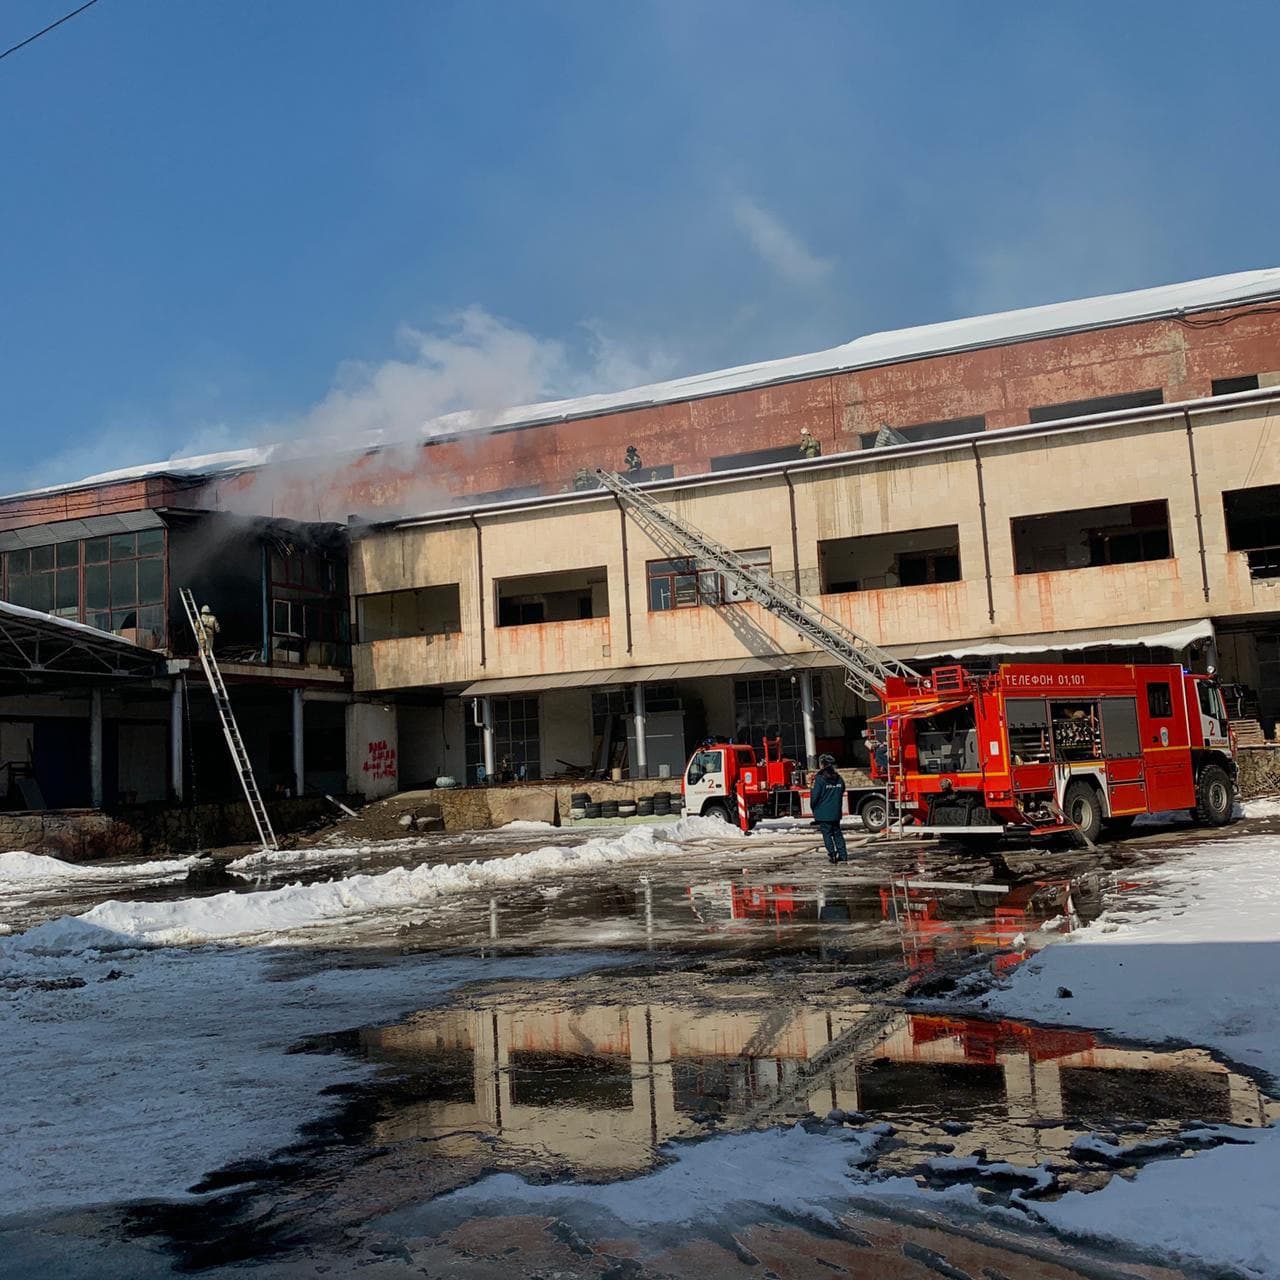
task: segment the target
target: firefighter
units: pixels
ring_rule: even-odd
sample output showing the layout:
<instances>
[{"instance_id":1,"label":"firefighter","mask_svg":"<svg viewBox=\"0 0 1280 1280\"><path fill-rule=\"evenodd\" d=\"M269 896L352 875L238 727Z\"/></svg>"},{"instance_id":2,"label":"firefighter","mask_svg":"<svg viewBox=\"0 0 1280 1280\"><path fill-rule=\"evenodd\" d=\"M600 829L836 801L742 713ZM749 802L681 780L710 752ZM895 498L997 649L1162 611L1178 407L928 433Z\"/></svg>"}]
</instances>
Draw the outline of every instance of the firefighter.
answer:
<instances>
[{"instance_id":1,"label":"firefighter","mask_svg":"<svg viewBox=\"0 0 1280 1280\"><path fill-rule=\"evenodd\" d=\"M212 654L216 638L220 630L220 625L216 617L212 612L209 605L205 604L201 608L199 616L201 627L201 647L208 653Z\"/></svg>"},{"instance_id":2,"label":"firefighter","mask_svg":"<svg viewBox=\"0 0 1280 1280\"><path fill-rule=\"evenodd\" d=\"M808 428L801 428L799 450L801 455L807 458L813 458L821 456L821 443L813 437Z\"/></svg>"},{"instance_id":3,"label":"firefighter","mask_svg":"<svg viewBox=\"0 0 1280 1280\"><path fill-rule=\"evenodd\" d=\"M625 465L628 472L634 472L639 471L642 467L642 460L634 443L627 446L624 458Z\"/></svg>"},{"instance_id":4,"label":"firefighter","mask_svg":"<svg viewBox=\"0 0 1280 1280\"><path fill-rule=\"evenodd\" d=\"M579 468L575 473L573 480L573 490L587 490L596 487L596 482L595 478L587 468Z\"/></svg>"},{"instance_id":5,"label":"firefighter","mask_svg":"<svg viewBox=\"0 0 1280 1280\"><path fill-rule=\"evenodd\" d=\"M819 757L819 770L814 779L810 795L813 820L820 830L829 861L833 864L848 862L847 848L840 825L844 810L845 783L835 768L835 758L828 753Z\"/></svg>"}]
</instances>

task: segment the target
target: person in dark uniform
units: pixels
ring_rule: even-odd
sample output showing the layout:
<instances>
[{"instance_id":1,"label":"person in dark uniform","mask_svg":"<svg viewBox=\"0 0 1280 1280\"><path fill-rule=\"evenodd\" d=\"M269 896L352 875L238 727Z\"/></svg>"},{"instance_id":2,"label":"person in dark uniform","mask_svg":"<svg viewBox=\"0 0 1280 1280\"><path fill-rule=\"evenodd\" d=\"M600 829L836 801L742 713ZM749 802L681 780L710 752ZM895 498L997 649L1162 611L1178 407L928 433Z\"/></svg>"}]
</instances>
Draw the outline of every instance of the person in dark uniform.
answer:
<instances>
[{"instance_id":1,"label":"person in dark uniform","mask_svg":"<svg viewBox=\"0 0 1280 1280\"><path fill-rule=\"evenodd\" d=\"M835 768L835 758L828 754L823 754L819 759L819 768L812 785L810 797L813 818L821 833L830 863L848 862L847 849L840 825L844 810L845 783Z\"/></svg>"}]
</instances>

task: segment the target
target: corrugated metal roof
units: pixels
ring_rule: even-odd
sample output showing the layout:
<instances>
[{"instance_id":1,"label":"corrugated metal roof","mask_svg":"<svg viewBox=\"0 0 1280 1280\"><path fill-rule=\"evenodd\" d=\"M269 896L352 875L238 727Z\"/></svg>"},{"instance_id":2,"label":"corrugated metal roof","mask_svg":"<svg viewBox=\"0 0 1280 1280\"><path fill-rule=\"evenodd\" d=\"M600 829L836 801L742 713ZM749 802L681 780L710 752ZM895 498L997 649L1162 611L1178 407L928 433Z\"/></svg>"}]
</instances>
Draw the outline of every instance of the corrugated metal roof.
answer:
<instances>
[{"instance_id":1,"label":"corrugated metal roof","mask_svg":"<svg viewBox=\"0 0 1280 1280\"><path fill-rule=\"evenodd\" d=\"M146 509L114 514L102 515L30 526L0 533L0 552L67 542L89 538L164 526L164 520L153 510Z\"/></svg>"}]
</instances>

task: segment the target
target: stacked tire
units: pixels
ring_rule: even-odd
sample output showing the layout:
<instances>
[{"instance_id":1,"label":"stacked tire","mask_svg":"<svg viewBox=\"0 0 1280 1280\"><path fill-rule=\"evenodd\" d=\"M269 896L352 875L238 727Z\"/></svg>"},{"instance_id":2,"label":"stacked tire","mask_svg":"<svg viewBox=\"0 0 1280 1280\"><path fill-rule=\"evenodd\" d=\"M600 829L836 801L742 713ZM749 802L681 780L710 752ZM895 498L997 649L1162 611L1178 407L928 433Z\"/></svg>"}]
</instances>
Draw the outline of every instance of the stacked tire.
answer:
<instances>
[{"instance_id":1,"label":"stacked tire","mask_svg":"<svg viewBox=\"0 0 1280 1280\"><path fill-rule=\"evenodd\" d=\"M654 815L654 802L652 797L641 797L636 802L636 815L639 817L649 817Z\"/></svg>"},{"instance_id":2,"label":"stacked tire","mask_svg":"<svg viewBox=\"0 0 1280 1280\"><path fill-rule=\"evenodd\" d=\"M672 813L671 792L661 791L655 793L652 798L653 806L653 815L658 816L668 816Z\"/></svg>"},{"instance_id":3,"label":"stacked tire","mask_svg":"<svg viewBox=\"0 0 1280 1280\"><path fill-rule=\"evenodd\" d=\"M637 805L635 801L628 801L624 800L618 802L618 816L623 819L628 819L636 816L637 812Z\"/></svg>"},{"instance_id":4,"label":"stacked tire","mask_svg":"<svg viewBox=\"0 0 1280 1280\"><path fill-rule=\"evenodd\" d=\"M619 818L619 802L615 800L607 800L600 803L599 807L601 818L614 819Z\"/></svg>"},{"instance_id":5,"label":"stacked tire","mask_svg":"<svg viewBox=\"0 0 1280 1280\"><path fill-rule=\"evenodd\" d=\"M591 797L588 792L571 793L570 802L570 818L574 821L583 820L587 815L586 811L591 802Z\"/></svg>"}]
</instances>

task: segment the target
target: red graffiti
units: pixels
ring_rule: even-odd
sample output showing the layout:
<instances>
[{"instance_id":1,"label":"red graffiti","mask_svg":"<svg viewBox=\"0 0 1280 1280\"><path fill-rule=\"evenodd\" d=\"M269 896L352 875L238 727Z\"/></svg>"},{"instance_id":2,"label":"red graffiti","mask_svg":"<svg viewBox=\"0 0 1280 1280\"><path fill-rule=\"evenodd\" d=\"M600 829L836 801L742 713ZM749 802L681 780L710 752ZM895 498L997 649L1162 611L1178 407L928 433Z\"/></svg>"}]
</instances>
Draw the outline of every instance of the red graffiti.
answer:
<instances>
[{"instance_id":1,"label":"red graffiti","mask_svg":"<svg viewBox=\"0 0 1280 1280\"><path fill-rule=\"evenodd\" d=\"M397 750L385 740L368 742L366 756L362 769L374 779L385 779L394 780L397 776Z\"/></svg>"}]
</instances>

